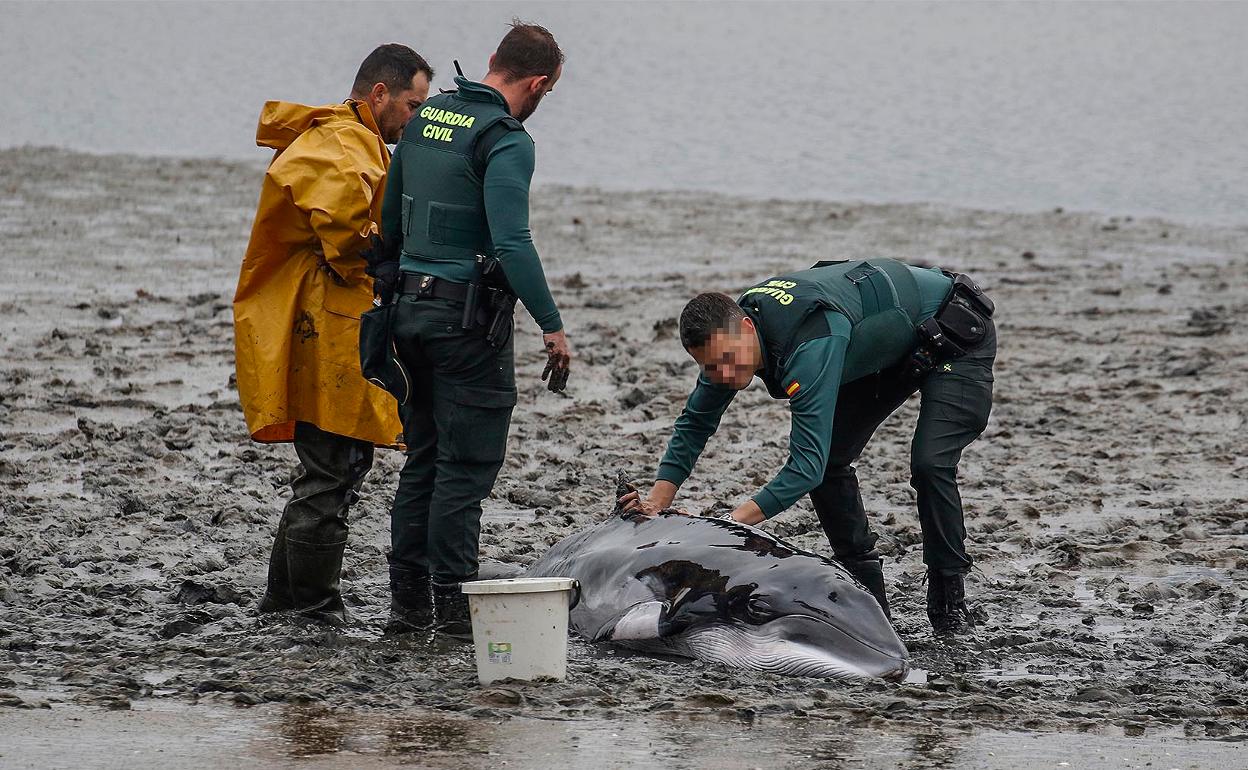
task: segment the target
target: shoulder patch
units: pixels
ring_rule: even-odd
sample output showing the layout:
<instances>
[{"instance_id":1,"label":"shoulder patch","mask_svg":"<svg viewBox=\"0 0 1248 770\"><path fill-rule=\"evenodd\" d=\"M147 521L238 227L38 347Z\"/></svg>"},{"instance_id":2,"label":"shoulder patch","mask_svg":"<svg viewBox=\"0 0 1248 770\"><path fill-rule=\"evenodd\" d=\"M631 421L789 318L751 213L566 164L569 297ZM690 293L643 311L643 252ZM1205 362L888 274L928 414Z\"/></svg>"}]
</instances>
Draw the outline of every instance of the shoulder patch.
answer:
<instances>
[{"instance_id":1,"label":"shoulder patch","mask_svg":"<svg viewBox=\"0 0 1248 770\"><path fill-rule=\"evenodd\" d=\"M796 379L787 386L785 392L790 397L794 396L800 389L801 385Z\"/></svg>"}]
</instances>

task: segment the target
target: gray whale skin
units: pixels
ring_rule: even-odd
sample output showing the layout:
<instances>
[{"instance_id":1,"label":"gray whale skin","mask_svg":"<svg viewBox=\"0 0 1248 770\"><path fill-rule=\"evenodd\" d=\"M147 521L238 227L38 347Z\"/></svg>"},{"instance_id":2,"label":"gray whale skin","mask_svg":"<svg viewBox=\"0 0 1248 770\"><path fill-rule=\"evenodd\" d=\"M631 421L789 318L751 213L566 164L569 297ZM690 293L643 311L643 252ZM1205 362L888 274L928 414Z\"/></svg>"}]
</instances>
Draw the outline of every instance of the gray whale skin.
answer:
<instances>
[{"instance_id":1,"label":"gray whale skin","mask_svg":"<svg viewBox=\"0 0 1248 770\"><path fill-rule=\"evenodd\" d=\"M681 656L743 668L790 675L832 678L903 678L909 666L908 652L873 597L844 568L827 558L802 550L753 527L729 521L665 512L654 517L622 514L561 540L527 570L531 577L572 577L580 582L580 597L570 612L570 628L591 642L611 642L642 651Z\"/></svg>"}]
</instances>

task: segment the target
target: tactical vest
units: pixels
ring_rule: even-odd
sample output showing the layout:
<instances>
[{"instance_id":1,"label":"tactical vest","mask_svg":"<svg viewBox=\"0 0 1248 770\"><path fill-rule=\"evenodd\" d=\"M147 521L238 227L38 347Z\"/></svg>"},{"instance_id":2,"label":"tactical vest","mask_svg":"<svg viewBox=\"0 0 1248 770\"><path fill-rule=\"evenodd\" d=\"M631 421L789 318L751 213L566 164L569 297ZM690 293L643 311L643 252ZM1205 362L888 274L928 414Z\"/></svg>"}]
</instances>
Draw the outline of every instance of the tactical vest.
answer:
<instances>
[{"instance_id":1,"label":"tactical vest","mask_svg":"<svg viewBox=\"0 0 1248 770\"><path fill-rule=\"evenodd\" d=\"M913 351L918 341L915 329L921 310L919 287L906 265L891 259L876 259L868 261L819 262L810 269L770 279L747 290L737 302L753 320L759 331L764 353L763 381L773 397L785 399L787 383L782 380L788 359L802 343L831 334L823 311L833 310L846 316L853 325L841 383L849 382L879 371L901 361Z\"/></svg>"},{"instance_id":2,"label":"tactical vest","mask_svg":"<svg viewBox=\"0 0 1248 770\"><path fill-rule=\"evenodd\" d=\"M402 243L401 266L405 269L419 271L419 262L473 262L476 254L493 255L494 251L484 206L483 183L485 165L483 148L490 147L508 131L524 131L523 126L499 104L461 98L455 91L431 97L408 123L396 154L401 153L402 197L401 220Z\"/></svg>"}]
</instances>

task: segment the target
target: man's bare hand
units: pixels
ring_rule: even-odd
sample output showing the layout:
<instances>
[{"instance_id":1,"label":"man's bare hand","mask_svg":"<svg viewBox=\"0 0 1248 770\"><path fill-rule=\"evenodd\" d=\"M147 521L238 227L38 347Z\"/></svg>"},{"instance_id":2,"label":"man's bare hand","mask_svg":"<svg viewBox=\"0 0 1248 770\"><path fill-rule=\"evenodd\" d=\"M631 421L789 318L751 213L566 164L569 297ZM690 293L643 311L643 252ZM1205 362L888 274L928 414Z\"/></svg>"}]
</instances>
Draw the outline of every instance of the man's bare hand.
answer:
<instances>
[{"instance_id":1,"label":"man's bare hand","mask_svg":"<svg viewBox=\"0 0 1248 770\"><path fill-rule=\"evenodd\" d=\"M543 335L543 340L548 359L541 377L551 392L558 393L562 392L566 387L570 371L571 351L565 333L561 330L556 332Z\"/></svg>"},{"instance_id":2,"label":"man's bare hand","mask_svg":"<svg viewBox=\"0 0 1248 770\"><path fill-rule=\"evenodd\" d=\"M751 499L745 503L737 507L731 514L731 519L737 522L746 524L755 525L763 522L766 518L758 504Z\"/></svg>"},{"instance_id":3,"label":"man's bare hand","mask_svg":"<svg viewBox=\"0 0 1248 770\"><path fill-rule=\"evenodd\" d=\"M621 512L637 511L647 516L654 516L666 510L670 510L677 489L675 485L667 481L657 481L647 498L643 500L638 492L632 491L620 497L618 501Z\"/></svg>"},{"instance_id":4,"label":"man's bare hand","mask_svg":"<svg viewBox=\"0 0 1248 770\"><path fill-rule=\"evenodd\" d=\"M619 497L618 502L621 512L639 512L647 516L655 516L665 508L647 499L641 499L639 492L633 491Z\"/></svg>"}]
</instances>

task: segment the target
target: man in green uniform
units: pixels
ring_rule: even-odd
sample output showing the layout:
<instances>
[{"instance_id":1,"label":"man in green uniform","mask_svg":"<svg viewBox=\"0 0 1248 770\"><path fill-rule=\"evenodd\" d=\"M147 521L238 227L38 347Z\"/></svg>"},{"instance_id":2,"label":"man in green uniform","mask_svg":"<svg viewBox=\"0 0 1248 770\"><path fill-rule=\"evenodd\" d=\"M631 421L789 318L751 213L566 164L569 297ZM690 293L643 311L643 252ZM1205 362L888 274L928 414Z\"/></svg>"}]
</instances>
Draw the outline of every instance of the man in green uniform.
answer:
<instances>
[{"instance_id":1,"label":"man in green uniform","mask_svg":"<svg viewBox=\"0 0 1248 770\"><path fill-rule=\"evenodd\" d=\"M488 74L480 83L456 77L458 90L432 97L408 125L394 156L382 210L383 251L398 251L398 262L373 271L379 295L396 294L391 330L396 351L411 380L411 397L399 399L407 453L391 515L392 541L390 564L393 631L424 629L435 623L438 631L455 636L471 635L471 625L460 583L477 578L481 501L489 494L503 462L511 413L516 401L511 309L518 298L543 331L551 390L560 392L566 383L571 353L529 229L528 191L534 167L534 145L522 124L561 77L563 54L550 32L540 26L515 22L490 60Z\"/></svg>"},{"instance_id":2,"label":"man in green uniform","mask_svg":"<svg viewBox=\"0 0 1248 770\"><path fill-rule=\"evenodd\" d=\"M791 411L790 457L778 476L730 515L739 522L754 524L779 513L808 493L837 559L869 589L888 612L882 568L852 465L878 426L916 390L921 393L921 409L912 445L911 484L915 488L928 574L928 615L937 634L965 633L974 624L965 602L963 577L973 563L964 548L965 528L955 472L963 449L982 433L990 413L996 341L992 302L967 277L882 259L818 264L811 269L771 279L747 290L736 303L724 294L701 294L686 305L680 320L681 342L703 371L677 422L647 500L632 492L620 499L626 508L653 514L669 507L736 392L759 375L774 398L789 399Z\"/></svg>"}]
</instances>

